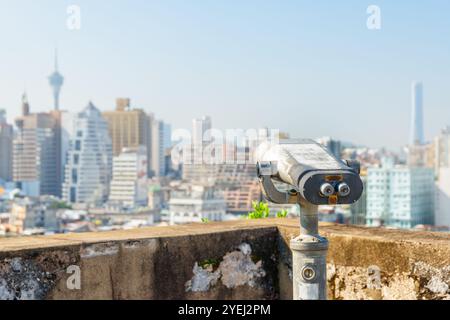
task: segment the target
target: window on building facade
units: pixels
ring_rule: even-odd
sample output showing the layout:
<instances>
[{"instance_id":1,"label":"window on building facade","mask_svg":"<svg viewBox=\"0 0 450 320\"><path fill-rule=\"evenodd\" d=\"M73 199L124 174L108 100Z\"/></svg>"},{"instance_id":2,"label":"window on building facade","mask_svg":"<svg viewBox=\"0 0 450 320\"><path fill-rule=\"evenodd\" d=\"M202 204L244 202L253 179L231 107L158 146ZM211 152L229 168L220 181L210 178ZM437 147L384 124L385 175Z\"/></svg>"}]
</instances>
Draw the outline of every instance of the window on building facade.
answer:
<instances>
[{"instance_id":1,"label":"window on building facade","mask_svg":"<svg viewBox=\"0 0 450 320\"><path fill-rule=\"evenodd\" d=\"M75 203L76 201L76 187L71 187L70 190L70 201L71 203Z\"/></svg>"},{"instance_id":2,"label":"window on building facade","mask_svg":"<svg viewBox=\"0 0 450 320\"><path fill-rule=\"evenodd\" d=\"M75 184L78 182L78 170L76 169L72 169L72 183L76 183Z\"/></svg>"}]
</instances>

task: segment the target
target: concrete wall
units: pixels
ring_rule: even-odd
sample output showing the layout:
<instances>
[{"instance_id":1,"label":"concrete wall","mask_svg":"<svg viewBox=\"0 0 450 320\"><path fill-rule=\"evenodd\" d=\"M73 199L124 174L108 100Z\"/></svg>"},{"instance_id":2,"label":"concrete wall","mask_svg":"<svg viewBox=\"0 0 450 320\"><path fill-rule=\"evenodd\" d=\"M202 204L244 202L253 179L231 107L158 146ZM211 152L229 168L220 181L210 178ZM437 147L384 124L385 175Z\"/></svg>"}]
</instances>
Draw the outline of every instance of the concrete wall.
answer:
<instances>
[{"instance_id":1,"label":"concrete wall","mask_svg":"<svg viewBox=\"0 0 450 320\"><path fill-rule=\"evenodd\" d=\"M330 243L328 258L328 276L329 299L341 299L345 300L366 299L408 300L425 299L450 299L450 234L423 232L402 231L338 225L326 225L321 228L321 232L329 239ZM278 223L278 226L282 240L281 251L286 253L280 255L280 263L285 264L279 269L290 267L290 256L287 245L290 240L297 232L290 221ZM281 298L291 298L291 288L286 279L286 285L279 288L286 288L285 293Z\"/></svg>"},{"instance_id":2,"label":"concrete wall","mask_svg":"<svg viewBox=\"0 0 450 320\"><path fill-rule=\"evenodd\" d=\"M148 228L135 230L51 236L47 237L11 238L0 240L0 299L290 299L292 295L290 252L288 246L290 239L298 234L298 221L289 219L268 220L200 224L172 227ZM328 263L329 299L450 299L450 234L394 231L341 226L327 224L321 226L321 232L330 239L330 249Z\"/></svg>"}]
</instances>

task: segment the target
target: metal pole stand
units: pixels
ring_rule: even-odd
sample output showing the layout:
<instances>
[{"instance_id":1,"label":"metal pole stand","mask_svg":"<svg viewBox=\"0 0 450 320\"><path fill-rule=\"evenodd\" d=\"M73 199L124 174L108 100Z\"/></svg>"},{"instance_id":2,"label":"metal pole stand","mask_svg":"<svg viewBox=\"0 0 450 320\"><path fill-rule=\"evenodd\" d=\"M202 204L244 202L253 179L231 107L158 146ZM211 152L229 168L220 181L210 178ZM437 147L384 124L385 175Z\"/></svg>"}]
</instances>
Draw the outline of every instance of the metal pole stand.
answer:
<instances>
[{"instance_id":1,"label":"metal pole stand","mask_svg":"<svg viewBox=\"0 0 450 320\"><path fill-rule=\"evenodd\" d=\"M293 300L327 300L327 295L326 258L329 245L327 238L319 236L318 227L318 206L305 203L300 203L300 236L292 240L290 244L292 252L293 296Z\"/></svg>"},{"instance_id":2,"label":"metal pole stand","mask_svg":"<svg viewBox=\"0 0 450 320\"><path fill-rule=\"evenodd\" d=\"M291 241L290 245L292 253L293 295L294 300L327 300L326 258L328 249L328 241L326 238L319 236L318 227L318 206L311 204L302 198L296 189L288 192L281 192L275 186L271 178L277 171L275 164L271 162L263 162L258 164L258 174L262 188L264 194L269 201L279 204L300 204L300 236Z\"/></svg>"}]
</instances>

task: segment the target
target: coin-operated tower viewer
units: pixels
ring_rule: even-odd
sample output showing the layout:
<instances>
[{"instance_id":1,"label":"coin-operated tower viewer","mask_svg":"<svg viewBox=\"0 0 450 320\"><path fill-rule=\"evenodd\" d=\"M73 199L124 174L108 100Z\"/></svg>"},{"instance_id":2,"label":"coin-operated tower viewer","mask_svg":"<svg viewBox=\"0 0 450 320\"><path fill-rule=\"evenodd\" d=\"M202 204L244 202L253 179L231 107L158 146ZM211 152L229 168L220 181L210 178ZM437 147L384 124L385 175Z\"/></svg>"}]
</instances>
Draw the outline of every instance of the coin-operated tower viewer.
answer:
<instances>
[{"instance_id":1,"label":"coin-operated tower viewer","mask_svg":"<svg viewBox=\"0 0 450 320\"><path fill-rule=\"evenodd\" d=\"M292 251L293 269L293 293L294 299L305 300L325 300L327 296L326 265L326 259L328 248L328 243L327 239L319 235L318 224L318 205L340 205L353 204L361 197L363 190L363 184L360 178L360 166L357 161L336 159L326 148L311 140L283 140L276 144L264 143L258 147L256 154L257 160L257 172L265 197L271 202L278 204L300 204L300 236L291 241L290 246Z\"/></svg>"}]
</instances>

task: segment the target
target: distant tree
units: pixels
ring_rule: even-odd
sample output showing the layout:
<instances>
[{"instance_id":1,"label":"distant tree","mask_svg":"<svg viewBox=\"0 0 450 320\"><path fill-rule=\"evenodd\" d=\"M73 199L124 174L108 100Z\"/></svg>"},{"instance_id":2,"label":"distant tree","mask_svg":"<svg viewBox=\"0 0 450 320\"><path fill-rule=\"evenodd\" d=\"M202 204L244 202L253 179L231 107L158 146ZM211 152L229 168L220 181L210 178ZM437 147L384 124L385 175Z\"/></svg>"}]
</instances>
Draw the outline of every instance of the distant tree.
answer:
<instances>
[{"instance_id":1,"label":"distant tree","mask_svg":"<svg viewBox=\"0 0 450 320\"><path fill-rule=\"evenodd\" d=\"M50 205L50 209L68 209L68 210L72 209L72 206L63 201L55 201Z\"/></svg>"}]
</instances>

